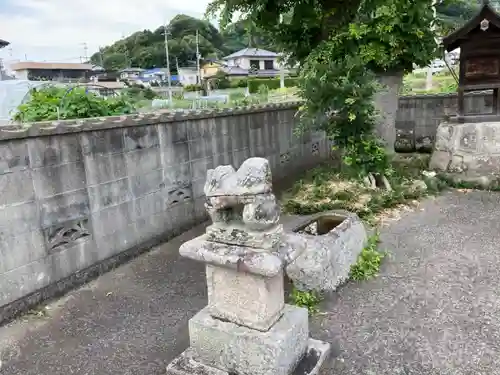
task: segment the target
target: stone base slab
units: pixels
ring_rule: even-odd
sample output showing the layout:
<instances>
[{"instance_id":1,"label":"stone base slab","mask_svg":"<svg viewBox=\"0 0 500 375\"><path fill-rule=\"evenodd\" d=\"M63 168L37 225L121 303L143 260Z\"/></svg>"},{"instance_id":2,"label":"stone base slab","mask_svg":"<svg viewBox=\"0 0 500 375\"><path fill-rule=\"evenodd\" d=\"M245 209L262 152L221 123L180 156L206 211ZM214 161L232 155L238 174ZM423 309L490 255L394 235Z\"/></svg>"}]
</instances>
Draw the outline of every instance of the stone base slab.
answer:
<instances>
[{"instance_id":1,"label":"stone base slab","mask_svg":"<svg viewBox=\"0 0 500 375\"><path fill-rule=\"evenodd\" d=\"M167 375L234 375L235 373L209 366L202 363L194 359L195 355L192 349L190 347L167 366ZM317 340L309 339L305 354L293 371L288 374L293 375L317 375L323 366L325 361L328 357L330 352L330 344ZM276 373L255 373L255 375L273 375ZM235 374L241 375L239 372Z\"/></svg>"},{"instance_id":2,"label":"stone base slab","mask_svg":"<svg viewBox=\"0 0 500 375\"><path fill-rule=\"evenodd\" d=\"M308 310L294 306L285 305L282 317L266 332L262 332L213 318L207 308L203 309L189 321L189 331L191 348L195 360L206 365L241 375L288 375L293 371L307 350L309 332L308 327Z\"/></svg>"}]
</instances>

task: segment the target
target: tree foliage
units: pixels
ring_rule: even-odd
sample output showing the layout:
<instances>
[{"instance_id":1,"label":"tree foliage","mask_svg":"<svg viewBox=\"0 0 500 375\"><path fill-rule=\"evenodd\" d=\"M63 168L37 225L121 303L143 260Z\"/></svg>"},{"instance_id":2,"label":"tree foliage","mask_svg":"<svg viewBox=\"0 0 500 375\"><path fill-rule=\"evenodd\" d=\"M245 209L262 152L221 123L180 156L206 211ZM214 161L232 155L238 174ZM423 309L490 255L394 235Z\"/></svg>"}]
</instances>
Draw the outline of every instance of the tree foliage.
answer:
<instances>
[{"instance_id":1,"label":"tree foliage","mask_svg":"<svg viewBox=\"0 0 500 375\"><path fill-rule=\"evenodd\" d=\"M476 0L442 0L444 1L439 1L436 7L437 13L437 22L442 34L446 34L459 27L472 17L479 9L480 5L480 1Z\"/></svg>"},{"instance_id":2,"label":"tree foliage","mask_svg":"<svg viewBox=\"0 0 500 375\"><path fill-rule=\"evenodd\" d=\"M224 28L221 32L208 21L181 14L173 18L167 26L167 31L169 50L169 61L172 71L176 71L176 67L194 66L196 62L196 32L199 32L199 47L200 55L204 58L220 58L250 45L259 48L269 48L270 42L254 25L251 21L241 20ZM91 62L98 65L102 64L105 69L117 70L129 67L138 67L147 69L155 67L165 67L166 62L165 39L164 35L165 27L160 25L155 31L147 30L139 31L104 48L99 52L91 56Z\"/></svg>"},{"instance_id":3,"label":"tree foliage","mask_svg":"<svg viewBox=\"0 0 500 375\"><path fill-rule=\"evenodd\" d=\"M321 0L301 0L297 1L281 0L215 0L208 6L207 15L220 14L221 26L224 27L229 24L236 13L242 13L244 19L252 20L256 26L268 35L271 35L277 46L290 53L293 60L300 61L307 57L310 51L329 35L334 30L340 25L344 25L351 21L356 15L362 0L335 0L331 1Z\"/></svg>"},{"instance_id":4,"label":"tree foliage","mask_svg":"<svg viewBox=\"0 0 500 375\"><path fill-rule=\"evenodd\" d=\"M434 18L431 0L301 0L297 1L279 0L213 0L208 9L209 14L220 13L223 25L231 20L236 12L251 20L266 33L272 36L275 43L291 60L300 63L300 92L305 102L301 110L305 124L316 126L326 131L344 151L344 162L361 174L375 173L385 173L388 168L388 158L381 147L381 143L373 135L376 115L373 104L373 96L377 89L375 75L383 72L410 71L414 63L425 67L435 55L437 47L433 30Z\"/></svg>"},{"instance_id":5,"label":"tree foliage","mask_svg":"<svg viewBox=\"0 0 500 375\"><path fill-rule=\"evenodd\" d=\"M273 50L274 48L272 39L250 19L241 19L228 25L222 29L221 34L225 42L224 46L229 53L235 52L248 47L267 49Z\"/></svg>"}]
</instances>

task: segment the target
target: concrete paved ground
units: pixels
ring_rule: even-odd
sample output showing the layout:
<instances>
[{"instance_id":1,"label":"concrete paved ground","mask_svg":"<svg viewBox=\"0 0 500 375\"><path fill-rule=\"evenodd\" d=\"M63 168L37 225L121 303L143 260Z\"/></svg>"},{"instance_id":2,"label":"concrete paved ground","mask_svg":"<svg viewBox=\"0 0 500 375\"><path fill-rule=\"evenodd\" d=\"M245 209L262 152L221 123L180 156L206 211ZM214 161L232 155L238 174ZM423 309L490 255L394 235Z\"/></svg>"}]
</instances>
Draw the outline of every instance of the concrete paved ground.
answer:
<instances>
[{"instance_id":1,"label":"concrete paved ground","mask_svg":"<svg viewBox=\"0 0 500 375\"><path fill-rule=\"evenodd\" d=\"M454 193L423 203L421 209L407 215L382 231L383 246L393 254L385 263L378 278L365 283L349 283L323 303L321 314L311 319L312 336L332 342L334 351L324 374L372 374L500 374L500 195L486 192ZM187 346L187 320L206 304L204 273L201 265L178 257L177 250L180 243L202 231L198 228L103 276L86 286L49 305L46 317L28 316L0 329L1 374L44 375L143 375L164 374L166 364Z\"/></svg>"}]
</instances>

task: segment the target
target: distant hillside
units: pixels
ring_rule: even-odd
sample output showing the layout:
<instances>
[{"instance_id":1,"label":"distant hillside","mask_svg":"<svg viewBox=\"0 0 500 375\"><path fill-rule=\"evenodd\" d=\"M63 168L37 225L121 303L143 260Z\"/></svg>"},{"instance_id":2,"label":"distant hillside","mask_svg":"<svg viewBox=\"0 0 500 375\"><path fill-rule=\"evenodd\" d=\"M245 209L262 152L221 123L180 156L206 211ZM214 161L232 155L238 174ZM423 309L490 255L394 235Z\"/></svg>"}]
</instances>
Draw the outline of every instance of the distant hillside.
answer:
<instances>
[{"instance_id":1,"label":"distant hillside","mask_svg":"<svg viewBox=\"0 0 500 375\"><path fill-rule=\"evenodd\" d=\"M170 66L175 72L177 64L181 67L196 65L196 31L199 31L199 50L202 58L220 58L244 48L250 45L259 48L272 49L271 43L257 30L245 21L236 22L219 32L210 22L181 14L176 16L167 26L168 33L169 55ZM104 48L99 52L91 56L91 62L110 70L117 70L127 67L138 67L147 69L155 67L164 67L166 63L166 54L164 40L164 27L162 25L154 31L149 30L139 31Z\"/></svg>"},{"instance_id":2,"label":"distant hillside","mask_svg":"<svg viewBox=\"0 0 500 375\"><path fill-rule=\"evenodd\" d=\"M468 20L475 15L475 14L479 9L481 3L482 5L482 0L446 0L437 5L437 10L440 27L445 34L450 32L464 24ZM491 1L492 5L495 1Z\"/></svg>"},{"instance_id":3,"label":"distant hillside","mask_svg":"<svg viewBox=\"0 0 500 375\"><path fill-rule=\"evenodd\" d=\"M176 67L195 66L196 62L196 30L199 30L199 48L201 57L205 59L212 58L220 58L249 46L274 50L271 40L253 25L245 20L239 21L220 31L207 21L181 14L172 19L167 27L169 44L169 60L172 71L176 71ZM164 27L160 26L155 31L147 30L139 31L102 49L101 53L95 53L91 58L91 62L110 70L117 70L128 67L138 67L147 69L155 67L164 67L166 62L166 55L164 41ZM445 34L458 27L472 17L480 6L481 0L443 0L437 7L440 32ZM500 4L500 0L491 0L492 5Z\"/></svg>"}]
</instances>

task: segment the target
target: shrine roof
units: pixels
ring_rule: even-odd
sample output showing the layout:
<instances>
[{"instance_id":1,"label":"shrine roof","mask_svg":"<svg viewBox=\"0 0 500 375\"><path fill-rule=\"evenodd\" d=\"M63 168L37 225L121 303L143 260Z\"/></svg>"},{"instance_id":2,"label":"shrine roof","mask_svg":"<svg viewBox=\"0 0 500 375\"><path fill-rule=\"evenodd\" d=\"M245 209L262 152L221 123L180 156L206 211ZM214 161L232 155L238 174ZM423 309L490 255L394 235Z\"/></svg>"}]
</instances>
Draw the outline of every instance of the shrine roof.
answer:
<instances>
[{"instance_id":1,"label":"shrine roof","mask_svg":"<svg viewBox=\"0 0 500 375\"><path fill-rule=\"evenodd\" d=\"M470 33L479 26L484 19L488 20L490 23L500 29L500 15L493 9L489 3L485 1L484 4L476 15L464 25L460 28L456 30L444 38L442 42L446 50L449 52L459 47L463 41L464 42L469 33Z\"/></svg>"}]
</instances>

